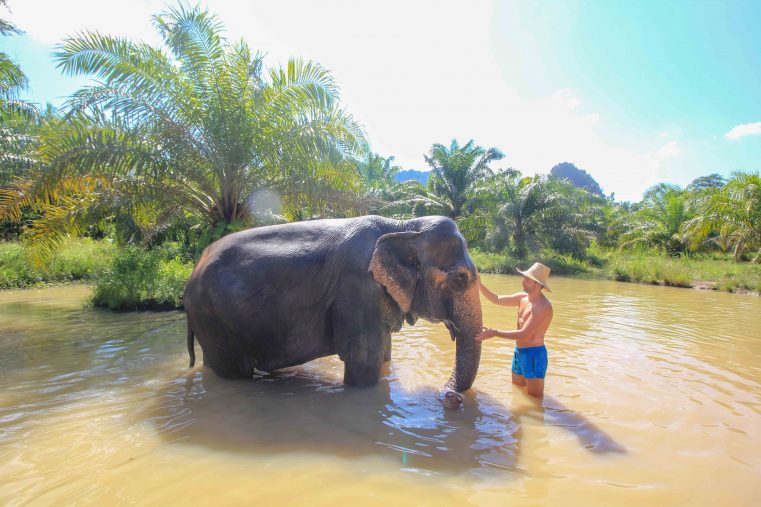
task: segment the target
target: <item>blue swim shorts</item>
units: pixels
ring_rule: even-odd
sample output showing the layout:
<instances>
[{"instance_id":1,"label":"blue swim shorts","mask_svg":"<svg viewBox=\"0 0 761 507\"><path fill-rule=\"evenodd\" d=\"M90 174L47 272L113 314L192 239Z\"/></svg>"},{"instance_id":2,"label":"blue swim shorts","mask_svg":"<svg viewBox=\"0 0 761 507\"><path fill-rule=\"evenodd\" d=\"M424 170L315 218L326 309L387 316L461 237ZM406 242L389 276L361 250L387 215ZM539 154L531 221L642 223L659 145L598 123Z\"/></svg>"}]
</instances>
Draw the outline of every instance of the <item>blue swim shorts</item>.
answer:
<instances>
[{"instance_id":1,"label":"blue swim shorts","mask_svg":"<svg viewBox=\"0 0 761 507\"><path fill-rule=\"evenodd\" d=\"M512 373L523 376L526 378L544 378L546 374L548 363L548 356L546 347L544 345L535 347L519 348L515 348L512 364Z\"/></svg>"}]
</instances>

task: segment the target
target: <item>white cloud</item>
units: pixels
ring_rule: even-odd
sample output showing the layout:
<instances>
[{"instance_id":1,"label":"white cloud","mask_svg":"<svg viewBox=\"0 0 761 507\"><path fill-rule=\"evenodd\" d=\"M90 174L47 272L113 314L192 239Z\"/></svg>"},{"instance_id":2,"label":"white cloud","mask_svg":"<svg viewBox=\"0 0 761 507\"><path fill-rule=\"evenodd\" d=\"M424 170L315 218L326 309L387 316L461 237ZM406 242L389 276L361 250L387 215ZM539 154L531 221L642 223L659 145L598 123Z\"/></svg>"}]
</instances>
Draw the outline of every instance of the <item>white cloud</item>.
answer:
<instances>
[{"instance_id":1,"label":"white cloud","mask_svg":"<svg viewBox=\"0 0 761 507\"><path fill-rule=\"evenodd\" d=\"M660 132L659 136L664 139L666 138L670 138L681 137L682 133L682 129L680 128L674 128L672 129L671 129Z\"/></svg>"},{"instance_id":2,"label":"white cloud","mask_svg":"<svg viewBox=\"0 0 761 507\"><path fill-rule=\"evenodd\" d=\"M652 155L656 160L660 161L666 158L669 158L677 155L680 153L680 149L676 141L670 141L665 144Z\"/></svg>"},{"instance_id":3,"label":"white cloud","mask_svg":"<svg viewBox=\"0 0 761 507\"><path fill-rule=\"evenodd\" d=\"M751 123L738 125L733 128L724 136L728 139L736 139L747 136L752 135L761 135L761 122Z\"/></svg>"}]
</instances>

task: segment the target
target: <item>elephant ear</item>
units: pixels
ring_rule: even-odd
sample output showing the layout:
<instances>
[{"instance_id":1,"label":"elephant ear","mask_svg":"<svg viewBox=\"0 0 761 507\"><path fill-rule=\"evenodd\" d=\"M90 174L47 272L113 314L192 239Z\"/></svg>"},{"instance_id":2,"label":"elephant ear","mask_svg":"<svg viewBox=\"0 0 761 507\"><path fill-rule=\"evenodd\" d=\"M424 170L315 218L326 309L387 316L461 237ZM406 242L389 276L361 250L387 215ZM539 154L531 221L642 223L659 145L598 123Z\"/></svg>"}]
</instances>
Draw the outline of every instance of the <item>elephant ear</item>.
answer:
<instances>
[{"instance_id":1,"label":"elephant ear","mask_svg":"<svg viewBox=\"0 0 761 507\"><path fill-rule=\"evenodd\" d=\"M415 241L420 234L419 232L399 232L384 235L377 240L375 249L369 266L369 270L375 280L382 285L399 306L404 314L409 312L419 276L419 269Z\"/></svg>"}]
</instances>

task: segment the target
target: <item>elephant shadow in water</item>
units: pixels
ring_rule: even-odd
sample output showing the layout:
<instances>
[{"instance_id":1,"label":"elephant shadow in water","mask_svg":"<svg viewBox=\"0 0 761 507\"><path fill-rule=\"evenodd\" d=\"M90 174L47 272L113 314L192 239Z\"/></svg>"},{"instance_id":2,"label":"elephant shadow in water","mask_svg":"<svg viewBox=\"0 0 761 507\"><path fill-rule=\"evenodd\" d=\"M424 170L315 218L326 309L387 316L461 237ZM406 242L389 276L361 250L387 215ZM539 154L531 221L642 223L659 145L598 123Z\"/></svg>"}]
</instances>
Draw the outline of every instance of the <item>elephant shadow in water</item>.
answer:
<instances>
[{"instance_id":1,"label":"elephant shadow in water","mask_svg":"<svg viewBox=\"0 0 761 507\"><path fill-rule=\"evenodd\" d=\"M163 439L228 452L244 453L252 455L314 452L333 455L340 458L378 457L397 461L401 467L440 473L500 469L523 473L519 467L521 418L537 414L513 414L499 400L472 389L464 394L464 407L458 410L447 410L439 403L436 389L406 390L394 372L386 364L380 382L375 386L363 388L344 387L338 367L326 376L326 370L309 363L255 379L236 381L221 379L208 369L197 368L170 383L160 392L156 403L138 417L151 422ZM616 443L577 414L572 422L566 409L566 428L584 427L579 440L609 443L586 448L600 452L621 448Z\"/></svg>"}]
</instances>

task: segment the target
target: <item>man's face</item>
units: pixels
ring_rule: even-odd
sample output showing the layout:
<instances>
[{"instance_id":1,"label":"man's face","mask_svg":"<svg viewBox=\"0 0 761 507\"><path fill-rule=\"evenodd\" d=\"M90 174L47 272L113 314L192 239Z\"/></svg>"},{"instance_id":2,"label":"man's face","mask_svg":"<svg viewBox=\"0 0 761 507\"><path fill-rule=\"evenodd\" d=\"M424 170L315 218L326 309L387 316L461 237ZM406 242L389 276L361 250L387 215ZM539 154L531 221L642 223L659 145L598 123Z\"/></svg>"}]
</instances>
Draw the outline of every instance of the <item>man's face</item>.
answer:
<instances>
[{"instance_id":1,"label":"man's face","mask_svg":"<svg viewBox=\"0 0 761 507\"><path fill-rule=\"evenodd\" d=\"M522 286L524 290L524 291L528 292L532 290L536 284L537 283L527 277L523 277L522 280Z\"/></svg>"}]
</instances>

